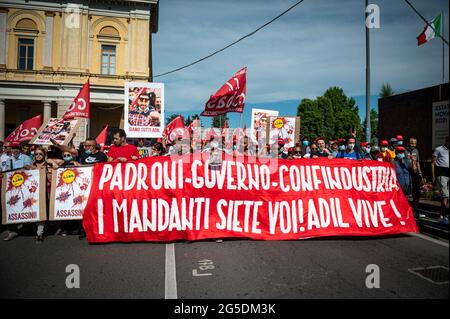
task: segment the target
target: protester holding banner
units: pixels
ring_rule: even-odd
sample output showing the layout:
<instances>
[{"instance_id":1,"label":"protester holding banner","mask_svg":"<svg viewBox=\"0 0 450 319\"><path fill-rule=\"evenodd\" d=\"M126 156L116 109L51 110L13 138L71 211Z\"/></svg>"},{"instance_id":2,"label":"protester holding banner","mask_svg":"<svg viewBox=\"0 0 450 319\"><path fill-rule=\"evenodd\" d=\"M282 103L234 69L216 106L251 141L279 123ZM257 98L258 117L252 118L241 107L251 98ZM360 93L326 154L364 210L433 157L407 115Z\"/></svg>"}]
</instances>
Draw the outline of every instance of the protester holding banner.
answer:
<instances>
[{"instance_id":1,"label":"protester holding banner","mask_svg":"<svg viewBox=\"0 0 450 319\"><path fill-rule=\"evenodd\" d=\"M151 156L164 156L166 151L165 150L162 144L163 143L157 142L153 144L151 148L152 152L151 151Z\"/></svg>"},{"instance_id":2,"label":"protester holding banner","mask_svg":"<svg viewBox=\"0 0 450 319\"><path fill-rule=\"evenodd\" d=\"M381 158L380 151L380 147L376 145L372 147L371 146L370 153L371 160L380 161L382 162L384 160Z\"/></svg>"},{"instance_id":3,"label":"protester holding banner","mask_svg":"<svg viewBox=\"0 0 450 319\"><path fill-rule=\"evenodd\" d=\"M340 151L336 156L336 158L351 159L355 159L360 160L361 158L361 153L360 155L359 151L355 150L356 140L353 136L348 138L347 139L347 143L346 141L347 146L345 151Z\"/></svg>"},{"instance_id":4,"label":"protester holding banner","mask_svg":"<svg viewBox=\"0 0 450 319\"><path fill-rule=\"evenodd\" d=\"M24 167L26 169L47 169L49 164L46 158L46 150L43 146L38 146L35 151L35 159L33 163ZM5 241L9 241L15 238L19 235L19 231L23 228L23 224L18 224L14 225L8 225L7 229L7 233L3 240ZM36 243L39 244L43 242L43 238L45 222L36 222L37 229L36 236ZM51 186L50 185L49 180L47 175L47 187Z\"/></svg>"},{"instance_id":5,"label":"protester holding banner","mask_svg":"<svg viewBox=\"0 0 450 319\"><path fill-rule=\"evenodd\" d=\"M83 144L83 149L77 150L73 147L66 146L57 144L56 142L52 140L53 145L61 150L66 153L69 153L78 158L78 162L83 165L88 165L107 161L107 158L105 154L97 148L97 144L94 138L87 138Z\"/></svg>"},{"instance_id":6,"label":"protester holding banner","mask_svg":"<svg viewBox=\"0 0 450 319\"><path fill-rule=\"evenodd\" d=\"M126 162L132 160L137 160L139 157L139 153L137 147L126 142L126 132L122 129L118 129L113 135L113 141L114 145L112 145L108 152L108 162L117 161L122 162Z\"/></svg>"},{"instance_id":7,"label":"protester holding banner","mask_svg":"<svg viewBox=\"0 0 450 319\"><path fill-rule=\"evenodd\" d=\"M393 158L392 159L391 154L388 150L388 148L389 144L387 140L381 140L380 143L380 158L381 158L383 162L392 162Z\"/></svg>"}]
</instances>

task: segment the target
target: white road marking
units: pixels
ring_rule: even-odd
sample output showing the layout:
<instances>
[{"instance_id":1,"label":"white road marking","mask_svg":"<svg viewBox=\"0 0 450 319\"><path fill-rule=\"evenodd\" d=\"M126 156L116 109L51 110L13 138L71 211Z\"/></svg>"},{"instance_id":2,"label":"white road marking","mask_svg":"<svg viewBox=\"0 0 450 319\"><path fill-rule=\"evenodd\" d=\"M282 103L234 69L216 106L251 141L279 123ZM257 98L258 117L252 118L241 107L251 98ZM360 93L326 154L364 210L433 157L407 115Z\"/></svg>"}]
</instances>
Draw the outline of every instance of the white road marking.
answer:
<instances>
[{"instance_id":1,"label":"white road marking","mask_svg":"<svg viewBox=\"0 0 450 319\"><path fill-rule=\"evenodd\" d=\"M445 247L449 248L449 243L447 242L441 241L428 236L426 236L422 234L416 233L407 233L408 235L420 238L434 243Z\"/></svg>"},{"instance_id":2,"label":"white road marking","mask_svg":"<svg viewBox=\"0 0 450 319\"><path fill-rule=\"evenodd\" d=\"M176 273L175 252L174 243L169 243L171 244L166 244L166 248L165 269L165 299L177 299L177 294Z\"/></svg>"},{"instance_id":3,"label":"white road marking","mask_svg":"<svg viewBox=\"0 0 450 319\"><path fill-rule=\"evenodd\" d=\"M199 274L197 270L198 269L193 269L192 272L193 276L197 277L200 276L210 276L213 274L211 273L203 273Z\"/></svg>"}]
</instances>

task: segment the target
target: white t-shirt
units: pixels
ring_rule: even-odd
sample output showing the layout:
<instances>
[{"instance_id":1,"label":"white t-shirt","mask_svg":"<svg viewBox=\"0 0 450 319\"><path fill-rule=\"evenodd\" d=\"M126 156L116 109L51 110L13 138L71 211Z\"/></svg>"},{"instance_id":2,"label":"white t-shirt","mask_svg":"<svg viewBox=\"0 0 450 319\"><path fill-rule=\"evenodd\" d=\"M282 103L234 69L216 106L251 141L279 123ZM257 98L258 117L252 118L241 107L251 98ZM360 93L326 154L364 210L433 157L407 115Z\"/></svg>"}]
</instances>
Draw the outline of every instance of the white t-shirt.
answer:
<instances>
[{"instance_id":1,"label":"white t-shirt","mask_svg":"<svg viewBox=\"0 0 450 319\"><path fill-rule=\"evenodd\" d=\"M11 170L12 159L10 155L4 154L3 153L0 157L0 161L1 169L2 172L5 171Z\"/></svg>"},{"instance_id":2,"label":"white t-shirt","mask_svg":"<svg viewBox=\"0 0 450 319\"><path fill-rule=\"evenodd\" d=\"M441 167L449 167L449 148L443 145L438 147L434 150L433 154L436 158L435 165Z\"/></svg>"}]
</instances>

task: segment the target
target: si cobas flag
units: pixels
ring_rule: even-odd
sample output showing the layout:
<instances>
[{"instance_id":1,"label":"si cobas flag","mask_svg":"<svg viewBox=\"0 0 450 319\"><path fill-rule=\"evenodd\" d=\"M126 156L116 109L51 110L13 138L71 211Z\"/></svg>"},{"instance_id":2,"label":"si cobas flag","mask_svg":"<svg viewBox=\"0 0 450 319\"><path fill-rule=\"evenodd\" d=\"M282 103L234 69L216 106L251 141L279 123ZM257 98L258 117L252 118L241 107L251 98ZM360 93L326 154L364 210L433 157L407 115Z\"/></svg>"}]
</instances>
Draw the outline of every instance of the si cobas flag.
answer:
<instances>
[{"instance_id":1,"label":"si cobas flag","mask_svg":"<svg viewBox=\"0 0 450 319\"><path fill-rule=\"evenodd\" d=\"M37 132L42 123L41 114L34 117L25 121L18 126L5 140L6 143L11 146L18 146L22 142L27 140L31 140L31 139Z\"/></svg>"},{"instance_id":2,"label":"si cobas flag","mask_svg":"<svg viewBox=\"0 0 450 319\"><path fill-rule=\"evenodd\" d=\"M80 90L78 94L62 118L65 120L77 118L90 118L90 85L88 80L83 86Z\"/></svg>"},{"instance_id":3,"label":"si cobas flag","mask_svg":"<svg viewBox=\"0 0 450 319\"><path fill-rule=\"evenodd\" d=\"M201 114L201 116L207 116L212 117L231 112L243 113L246 91L246 66L240 70L232 77L213 95L210 98L205 105L205 110Z\"/></svg>"}]
</instances>

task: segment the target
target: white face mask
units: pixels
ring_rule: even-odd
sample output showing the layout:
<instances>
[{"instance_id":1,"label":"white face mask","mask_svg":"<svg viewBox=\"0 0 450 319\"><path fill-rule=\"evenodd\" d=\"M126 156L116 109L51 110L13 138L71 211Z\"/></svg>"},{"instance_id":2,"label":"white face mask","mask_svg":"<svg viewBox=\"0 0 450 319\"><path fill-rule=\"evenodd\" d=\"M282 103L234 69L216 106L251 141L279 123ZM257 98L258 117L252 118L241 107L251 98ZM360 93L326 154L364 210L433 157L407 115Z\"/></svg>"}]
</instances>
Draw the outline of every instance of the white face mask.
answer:
<instances>
[{"instance_id":1,"label":"white face mask","mask_svg":"<svg viewBox=\"0 0 450 319\"><path fill-rule=\"evenodd\" d=\"M381 147L381 151L384 152L388 149L385 147Z\"/></svg>"},{"instance_id":2,"label":"white face mask","mask_svg":"<svg viewBox=\"0 0 450 319\"><path fill-rule=\"evenodd\" d=\"M354 143L350 143L349 142L348 147L349 150L353 150L355 146L355 144Z\"/></svg>"}]
</instances>

